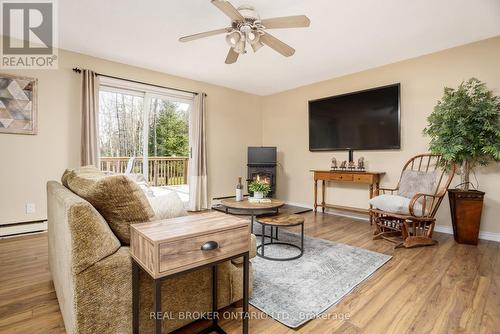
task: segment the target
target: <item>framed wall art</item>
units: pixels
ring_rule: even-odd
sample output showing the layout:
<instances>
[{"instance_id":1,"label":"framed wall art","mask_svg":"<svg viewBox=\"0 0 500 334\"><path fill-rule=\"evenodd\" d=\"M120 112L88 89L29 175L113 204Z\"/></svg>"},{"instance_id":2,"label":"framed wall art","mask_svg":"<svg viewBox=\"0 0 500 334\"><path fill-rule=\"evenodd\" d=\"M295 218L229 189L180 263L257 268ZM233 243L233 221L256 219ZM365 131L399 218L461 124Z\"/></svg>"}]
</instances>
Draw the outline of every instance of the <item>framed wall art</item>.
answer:
<instances>
[{"instance_id":1,"label":"framed wall art","mask_svg":"<svg viewBox=\"0 0 500 334\"><path fill-rule=\"evenodd\" d=\"M37 133L37 89L38 83L36 78L25 77L9 75L0 73L0 134L4 133L11 134L29 134L33 135Z\"/></svg>"}]
</instances>

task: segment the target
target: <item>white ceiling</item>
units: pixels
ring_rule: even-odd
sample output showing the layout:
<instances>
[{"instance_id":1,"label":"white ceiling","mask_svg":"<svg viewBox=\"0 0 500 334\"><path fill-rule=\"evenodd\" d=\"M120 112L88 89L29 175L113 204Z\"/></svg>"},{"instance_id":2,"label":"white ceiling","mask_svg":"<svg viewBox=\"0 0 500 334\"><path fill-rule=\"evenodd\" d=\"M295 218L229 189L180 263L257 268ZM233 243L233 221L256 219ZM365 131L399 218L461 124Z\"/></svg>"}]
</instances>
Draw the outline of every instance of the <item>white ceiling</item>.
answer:
<instances>
[{"instance_id":1,"label":"white ceiling","mask_svg":"<svg viewBox=\"0 0 500 334\"><path fill-rule=\"evenodd\" d=\"M59 27L61 48L236 89L260 95L266 95L308 84L487 38L500 34L500 0L231 0L236 7L243 4L253 4L263 18L304 14L311 19L311 28L273 30L272 34L297 49L294 56L287 59L265 46L255 55L251 50L231 66L224 63L228 49L223 34L188 43L181 43L176 40L181 36L229 26L229 19L207 0L64 0L59 2Z\"/></svg>"}]
</instances>

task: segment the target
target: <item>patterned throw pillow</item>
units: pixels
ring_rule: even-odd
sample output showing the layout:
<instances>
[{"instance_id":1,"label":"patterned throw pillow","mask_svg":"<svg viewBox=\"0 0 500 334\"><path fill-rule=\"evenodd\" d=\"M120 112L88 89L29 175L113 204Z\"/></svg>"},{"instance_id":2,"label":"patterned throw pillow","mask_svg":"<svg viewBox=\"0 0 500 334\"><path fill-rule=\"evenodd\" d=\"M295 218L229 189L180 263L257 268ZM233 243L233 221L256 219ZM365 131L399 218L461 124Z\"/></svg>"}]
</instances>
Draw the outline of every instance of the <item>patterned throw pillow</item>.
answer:
<instances>
[{"instance_id":1,"label":"patterned throw pillow","mask_svg":"<svg viewBox=\"0 0 500 334\"><path fill-rule=\"evenodd\" d=\"M144 193L137 184L124 175L119 174L115 175L108 175L95 169L85 168L81 168L70 171L64 178L69 189L92 204L106 220L110 227L123 245L130 245L130 224L148 222L155 215Z\"/></svg>"},{"instance_id":2,"label":"patterned throw pillow","mask_svg":"<svg viewBox=\"0 0 500 334\"><path fill-rule=\"evenodd\" d=\"M155 214L153 220L160 220L173 218L187 215L184 205L179 196L176 192L173 191L168 193L158 196L147 197L150 204Z\"/></svg>"},{"instance_id":3,"label":"patterned throw pillow","mask_svg":"<svg viewBox=\"0 0 500 334\"><path fill-rule=\"evenodd\" d=\"M71 169L69 168L67 169L66 169L61 178L61 182L66 188L70 188L68 186L67 180L71 173L71 172L75 171L75 169ZM85 172L99 172L99 171L95 166L91 165L87 166L85 166L78 168L78 170L80 173Z\"/></svg>"},{"instance_id":4,"label":"patterned throw pillow","mask_svg":"<svg viewBox=\"0 0 500 334\"><path fill-rule=\"evenodd\" d=\"M434 195L436 188L436 172L429 172L421 171L407 170L403 172L399 186L398 195L411 199L415 194L420 193Z\"/></svg>"}]
</instances>

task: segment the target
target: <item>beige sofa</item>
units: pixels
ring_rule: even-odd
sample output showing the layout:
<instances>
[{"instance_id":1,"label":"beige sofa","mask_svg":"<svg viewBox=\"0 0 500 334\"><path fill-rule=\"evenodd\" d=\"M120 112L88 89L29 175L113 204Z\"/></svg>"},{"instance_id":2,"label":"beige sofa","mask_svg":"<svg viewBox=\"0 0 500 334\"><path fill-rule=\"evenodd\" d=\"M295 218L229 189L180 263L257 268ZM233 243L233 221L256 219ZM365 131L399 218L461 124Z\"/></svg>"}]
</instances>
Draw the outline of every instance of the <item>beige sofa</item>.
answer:
<instances>
[{"instance_id":1,"label":"beige sofa","mask_svg":"<svg viewBox=\"0 0 500 334\"><path fill-rule=\"evenodd\" d=\"M65 325L68 334L77 333L85 334L96 333L131 333L132 294L131 289L131 259L129 253L129 247L119 240L107 222L94 206L58 182L50 180L47 185L49 250L49 262L54 284ZM179 312L208 312L211 308L211 278L210 269L196 271L164 281L162 288L162 306L165 311L172 312L174 318L163 321L163 332L166 333L190 323L194 319L182 319L178 317ZM242 299L242 266L241 261L227 262L218 265L218 304L220 308L225 307ZM149 314L152 310L152 282L146 274L140 273L140 333L153 333L153 322L149 318ZM255 238L253 235L251 257L255 256ZM252 282L252 270L250 270L250 282ZM63 183L68 183L63 176Z\"/></svg>"}]
</instances>

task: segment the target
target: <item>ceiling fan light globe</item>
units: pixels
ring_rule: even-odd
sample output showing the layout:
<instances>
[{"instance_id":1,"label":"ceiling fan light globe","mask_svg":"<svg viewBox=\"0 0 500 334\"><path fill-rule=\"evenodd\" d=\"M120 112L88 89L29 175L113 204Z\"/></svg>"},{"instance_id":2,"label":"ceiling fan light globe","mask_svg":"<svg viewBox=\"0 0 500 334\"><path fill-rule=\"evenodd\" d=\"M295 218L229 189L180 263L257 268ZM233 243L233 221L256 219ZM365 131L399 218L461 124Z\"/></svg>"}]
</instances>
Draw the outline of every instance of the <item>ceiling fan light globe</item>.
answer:
<instances>
[{"instance_id":1,"label":"ceiling fan light globe","mask_svg":"<svg viewBox=\"0 0 500 334\"><path fill-rule=\"evenodd\" d=\"M233 32L226 35L226 41L230 46L234 48L240 41L241 39L241 35L237 32Z\"/></svg>"},{"instance_id":2,"label":"ceiling fan light globe","mask_svg":"<svg viewBox=\"0 0 500 334\"><path fill-rule=\"evenodd\" d=\"M258 41L260 36L259 35L259 34L253 31L250 31L247 35L248 40L252 43L254 43Z\"/></svg>"}]
</instances>

